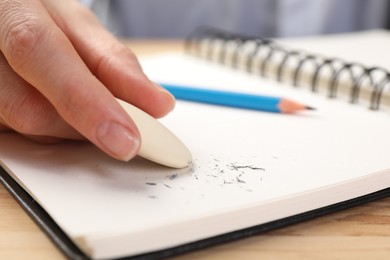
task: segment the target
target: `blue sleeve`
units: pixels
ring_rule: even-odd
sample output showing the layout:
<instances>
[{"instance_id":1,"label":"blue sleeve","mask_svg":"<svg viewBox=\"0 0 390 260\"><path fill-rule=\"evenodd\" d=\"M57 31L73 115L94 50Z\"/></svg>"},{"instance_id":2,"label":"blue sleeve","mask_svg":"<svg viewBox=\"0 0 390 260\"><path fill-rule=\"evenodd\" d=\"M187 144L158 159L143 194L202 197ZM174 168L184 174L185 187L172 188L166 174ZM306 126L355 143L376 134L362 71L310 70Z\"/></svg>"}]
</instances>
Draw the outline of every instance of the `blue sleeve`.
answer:
<instances>
[{"instance_id":1,"label":"blue sleeve","mask_svg":"<svg viewBox=\"0 0 390 260\"><path fill-rule=\"evenodd\" d=\"M95 0L80 0L81 3L88 7L91 7L94 1Z\"/></svg>"}]
</instances>

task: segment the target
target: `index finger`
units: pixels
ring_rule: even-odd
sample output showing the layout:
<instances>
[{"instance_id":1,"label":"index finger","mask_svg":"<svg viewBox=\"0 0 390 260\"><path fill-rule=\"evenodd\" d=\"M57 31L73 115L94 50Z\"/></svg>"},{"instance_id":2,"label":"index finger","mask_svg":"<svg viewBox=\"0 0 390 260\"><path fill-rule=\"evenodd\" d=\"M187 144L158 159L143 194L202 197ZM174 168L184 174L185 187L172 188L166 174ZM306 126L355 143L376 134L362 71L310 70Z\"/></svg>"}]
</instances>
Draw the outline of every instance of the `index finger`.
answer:
<instances>
[{"instance_id":1,"label":"index finger","mask_svg":"<svg viewBox=\"0 0 390 260\"><path fill-rule=\"evenodd\" d=\"M29 83L40 91L54 106L60 115L72 126L101 149L117 159L128 160L137 154L140 144L140 136L135 125L111 94L91 73L62 31L55 24L40 2L36 0L24 1L0 1L0 48L12 68Z\"/></svg>"}]
</instances>

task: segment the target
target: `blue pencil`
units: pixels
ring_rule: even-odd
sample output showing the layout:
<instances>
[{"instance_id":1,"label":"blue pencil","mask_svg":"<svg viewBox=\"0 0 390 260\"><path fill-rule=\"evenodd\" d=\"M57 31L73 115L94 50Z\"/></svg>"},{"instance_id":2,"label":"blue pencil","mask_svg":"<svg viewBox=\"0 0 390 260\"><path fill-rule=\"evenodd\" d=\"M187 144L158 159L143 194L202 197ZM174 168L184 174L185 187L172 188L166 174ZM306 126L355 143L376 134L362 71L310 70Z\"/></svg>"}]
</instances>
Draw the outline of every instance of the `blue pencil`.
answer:
<instances>
[{"instance_id":1,"label":"blue pencil","mask_svg":"<svg viewBox=\"0 0 390 260\"><path fill-rule=\"evenodd\" d=\"M159 83L166 89L177 99L196 102L219 105L233 107L256 110L279 113L293 113L297 111L306 109L313 110L314 108L304 105L288 99L278 97L257 95L237 92L222 91L218 90L176 85L171 84Z\"/></svg>"}]
</instances>

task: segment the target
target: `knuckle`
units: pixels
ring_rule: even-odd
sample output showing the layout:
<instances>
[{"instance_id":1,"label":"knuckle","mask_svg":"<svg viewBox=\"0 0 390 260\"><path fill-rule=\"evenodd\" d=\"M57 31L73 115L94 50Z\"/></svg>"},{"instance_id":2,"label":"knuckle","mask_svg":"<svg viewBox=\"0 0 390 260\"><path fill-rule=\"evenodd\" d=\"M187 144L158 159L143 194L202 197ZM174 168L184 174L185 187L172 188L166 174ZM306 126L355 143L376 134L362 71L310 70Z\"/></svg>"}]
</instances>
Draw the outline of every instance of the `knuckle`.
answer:
<instances>
[{"instance_id":1,"label":"knuckle","mask_svg":"<svg viewBox=\"0 0 390 260\"><path fill-rule=\"evenodd\" d=\"M40 22L38 18L32 17L15 17L14 19L10 19L5 27L6 29L2 38L4 39L3 46L3 52L7 59L10 65L15 69L22 67L26 64L35 50L39 44L41 39L47 32L46 27Z\"/></svg>"},{"instance_id":2,"label":"knuckle","mask_svg":"<svg viewBox=\"0 0 390 260\"><path fill-rule=\"evenodd\" d=\"M92 93L86 88L82 87L83 83L78 80L69 78L62 87L63 91L57 98L60 98L52 102L56 104L56 108L59 114L64 120L68 122L72 122L76 124L82 121L86 120L81 112L87 107L93 106L97 101Z\"/></svg>"},{"instance_id":3,"label":"knuckle","mask_svg":"<svg viewBox=\"0 0 390 260\"><path fill-rule=\"evenodd\" d=\"M115 41L105 48L110 51L101 51L97 50L96 52L101 54L97 58L95 68L92 69L95 75L99 76L113 72L117 67L118 63L123 65L123 62L127 62L136 61L136 57L134 53L130 51L130 49Z\"/></svg>"},{"instance_id":4,"label":"knuckle","mask_svg":"<svg viewBox=\"0 0 390 260\"><path fill-rule=\"evenodd\" d=\"M52 122L50 118L52 108L48 102L42 102L42 98L35 96L37 95L29 94L23 99L19 102L15 102L9 105L7 109L3 112L3 117L9 127L18 132L25 134L30 134L37 135L44 134L50 126Z\"/></svg>"}]
</instances>

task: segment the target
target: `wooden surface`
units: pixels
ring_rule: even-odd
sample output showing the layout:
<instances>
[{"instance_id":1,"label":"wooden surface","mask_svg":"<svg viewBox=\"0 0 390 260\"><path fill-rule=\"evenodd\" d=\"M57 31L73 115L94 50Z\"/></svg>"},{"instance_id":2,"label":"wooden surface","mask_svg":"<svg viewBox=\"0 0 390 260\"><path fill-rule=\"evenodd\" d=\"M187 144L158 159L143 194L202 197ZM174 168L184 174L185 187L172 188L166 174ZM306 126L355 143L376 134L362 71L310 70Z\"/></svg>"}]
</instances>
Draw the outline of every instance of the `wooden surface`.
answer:
<instances>
[{"instance_id":1,"label":"wooden surface","mask_svg":"<svg viewBox=\"0 0 390 260\"><path fill-rule=\"evenodd\" d=\"M263 234L175 257L174 260L189 259L294 259L390 259L390 197L350 209ZM64 259L61 253L27 215L8 193L2 185L0 187L0 259ZM146 54L155 53L165 50L180 50L181 46L180 42L174 41L132 41L126 43L138 54Z\"/></svg>"}]
</instances>

